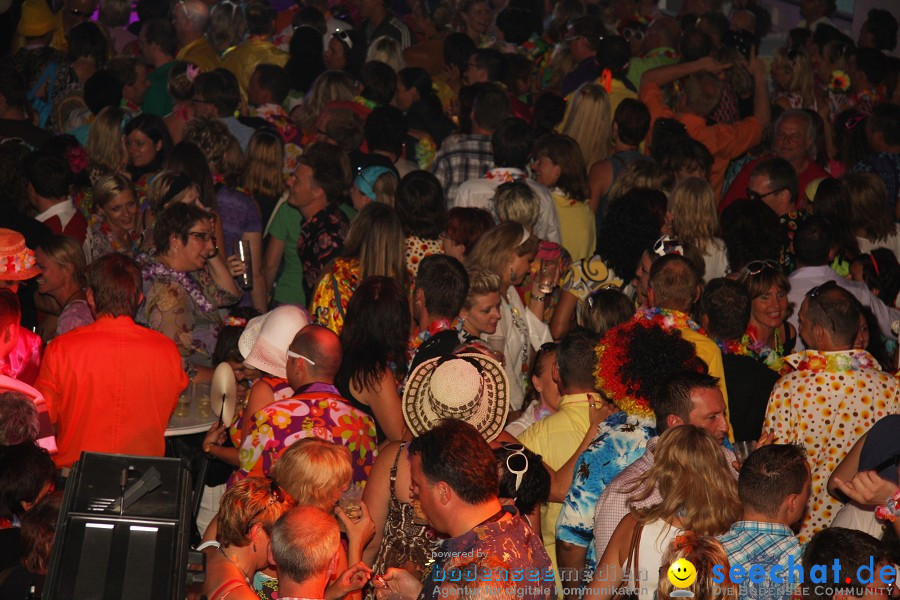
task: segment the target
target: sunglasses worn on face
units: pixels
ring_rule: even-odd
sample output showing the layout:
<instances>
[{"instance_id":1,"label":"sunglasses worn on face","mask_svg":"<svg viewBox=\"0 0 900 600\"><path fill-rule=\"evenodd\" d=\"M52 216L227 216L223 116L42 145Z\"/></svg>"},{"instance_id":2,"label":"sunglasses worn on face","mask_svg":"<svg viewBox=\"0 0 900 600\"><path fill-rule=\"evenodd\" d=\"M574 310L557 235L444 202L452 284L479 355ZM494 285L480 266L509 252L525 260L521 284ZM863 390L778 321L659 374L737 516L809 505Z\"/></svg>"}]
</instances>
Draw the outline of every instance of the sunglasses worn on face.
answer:
<instances>
[{"instance_id":1,"label":"sunglasses worn on face","mask_svg":"<svg viewBox=\"0 0 900 600\"><path fill-rule=\"evenodd\" d=\"M764 198L771 195L776 194L788 188L779 188L763 194L761 194L748 188L745 192L747 199L752 200L760 201Z\"/></svg>"},{"instance_id":2,"label":"sunglasses worn on face","mask_svg":"<svg viewBox=\"0 0 900 600\"><path fill-rule=\"evenodd\" d=\"M333 36L343 43L347 45L349 49L353 49L353 43L349 33L344 30L338 29L334 32Z\"/></svg>"}]
</instances>

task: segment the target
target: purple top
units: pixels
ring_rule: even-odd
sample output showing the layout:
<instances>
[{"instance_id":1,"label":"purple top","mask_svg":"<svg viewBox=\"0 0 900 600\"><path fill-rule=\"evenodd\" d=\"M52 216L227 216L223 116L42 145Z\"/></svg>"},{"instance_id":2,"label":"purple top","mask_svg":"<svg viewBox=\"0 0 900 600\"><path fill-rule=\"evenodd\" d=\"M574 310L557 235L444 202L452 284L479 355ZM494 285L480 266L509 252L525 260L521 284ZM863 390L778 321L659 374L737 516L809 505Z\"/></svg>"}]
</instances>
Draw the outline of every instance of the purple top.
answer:
<instances>
[{"instance_id":1,"label":"purple top","mask_svg":"<svg viewBox=\"0 0 900 600\"><path fill-rule=\"evenodd\" d=\"M54 337L61 335L79 327L93 323L95 319L86 301L84 300L74 300L63 309L59 316Z\"/></svg>"}]
</instances>

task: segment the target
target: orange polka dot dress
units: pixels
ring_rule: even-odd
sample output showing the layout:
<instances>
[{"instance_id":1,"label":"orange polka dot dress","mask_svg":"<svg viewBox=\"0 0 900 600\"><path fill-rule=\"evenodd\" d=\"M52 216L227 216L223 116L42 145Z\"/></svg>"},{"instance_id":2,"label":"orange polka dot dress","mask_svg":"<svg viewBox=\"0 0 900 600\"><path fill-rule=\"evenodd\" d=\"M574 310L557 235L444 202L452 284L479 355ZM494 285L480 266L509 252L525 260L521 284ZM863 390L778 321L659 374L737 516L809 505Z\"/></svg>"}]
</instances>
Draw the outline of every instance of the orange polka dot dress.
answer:
<instances>
[{"instance_id":1,"label":"orange polka dot dress","mask_svg":"<svg viewBox=\"0 0 900 600\"><path fill-rule=\"evenodd\" d=\"M775 431L776 443L798 443L806 449L812 476L810 500L798 537L802 543L807 543L815 533L829 526L842 504L828 493L826 486L828 478L859 437L884 416L900 412L898 396L900 381L892 375L881 371L875 359L863 350L827 352L809 350L787 356L784 360L796 369L779 380L771 393L766 413L764 428Z\"/></svg>"},{"instance_id":2,"label":"orange polka dot dress","mask_svg":"<svg viewBox=\"0 0 900 600\"><path fill-rule=\"evenodd\" d=\"M435 254L439 254L443 253L442 242L438 239L427 239L416 236L407 236L405 246L405 254L410 286L415 280L420 262L426 257Z\"/></svg>"}]
</instances>

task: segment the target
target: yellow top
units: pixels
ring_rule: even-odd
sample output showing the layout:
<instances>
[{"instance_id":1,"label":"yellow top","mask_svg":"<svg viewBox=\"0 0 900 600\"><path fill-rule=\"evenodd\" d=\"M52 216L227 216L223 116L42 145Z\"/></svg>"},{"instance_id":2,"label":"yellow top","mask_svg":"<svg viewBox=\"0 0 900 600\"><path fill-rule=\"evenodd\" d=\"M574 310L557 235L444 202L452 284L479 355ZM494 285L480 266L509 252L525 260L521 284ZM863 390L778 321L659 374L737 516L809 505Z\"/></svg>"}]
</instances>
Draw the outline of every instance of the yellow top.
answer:
<instances>
[{"instance_id":1,"label":"yellow top","mask_svg":"<svg viewBox=\"0 0 900 600\"><path fill-rule=\"evenodd\" d=\"M195 64L204 72L209 72L221 66L218 54L214 48L205 37L201 37L185 45L178 53L176 57L177 60L191 62Z\"/></svg>"},{"instance_id":2,"label":"yellow top","mask_svg":"<svg viewBox=\"0 0 900 600\"><path fill-rule=\"evenodd\" d=\"M562 245L570 254L574 262L593 256L596 245L596 228L594 215L587 203L570 198L558 188L554 188L551 193L556 207L559 223Z\"/></svg>"},{"instance_id":3,"label":"yellow top","mask_svg":"<svg viewBox=\"0 0 900 600\"><path fill-rule=\"evenodd\" d=\"M239 45L227 51L222 60L222 66L234 73L240 85L242 97L246 97L247 90L249 85L250 77L258 64L269 63L284 67L287 63L290 55L274 46L270 41L257 37L251 37Z\"/></svg>"}]
</instances>

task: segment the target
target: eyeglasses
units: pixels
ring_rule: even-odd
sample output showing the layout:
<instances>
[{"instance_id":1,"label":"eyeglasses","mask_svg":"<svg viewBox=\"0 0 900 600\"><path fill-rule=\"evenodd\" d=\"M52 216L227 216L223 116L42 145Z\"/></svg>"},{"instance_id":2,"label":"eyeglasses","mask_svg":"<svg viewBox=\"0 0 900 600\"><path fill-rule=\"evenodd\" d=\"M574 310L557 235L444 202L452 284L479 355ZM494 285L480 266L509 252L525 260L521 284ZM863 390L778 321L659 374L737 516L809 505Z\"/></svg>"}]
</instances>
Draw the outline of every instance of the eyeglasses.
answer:
<instances>
[{"instance_id":1,"label":"eyeglasses","mask_svg":"<svg viewBox=\"0 0 900 600\"><path fill-rule=\"evenodd\" d=\"M756 260L748 263L747 262L746 269L749 275L754 276L758 275L768 269L780 272L782 270L781 266L778 262L771 260Z\"/></svg>"},{"instance_id":2,"label":"eyeglasses","mask_svg":"<svg viewBox=\"0 0 900 600\"><path fill-rule=\"evenodd\" d=\"M307 357L303 355L294 352L290 350L287 351L287 356L291 358L300 359L306 361L309 365L314 366L317 364L314 361Z\"/></svg>"},{"instance_id":3,"label":"eyeglasses","mask_svg":"<svg viewBox=\"0 0 900 600\"><path fill-rule=\"evenodd\" d=\"M504 443L501 447L512 452L506 456L506 467L508 471L516 476L514 492L516 496L524 475L528 471L529 463L528 458L524 453L525 447L521 444L516 444ZM522 466L519 468L513 466L510 462L517 462Z\"/></svg>"},{"instance_id":4,"label":"eyeglasses","mask_svg":"<svg viewBox=\"0 0 900 600\"><path fill-rule=\"evenodd\" d=\"M333 37L335 37L341 42L347 45L349 49L353 49L353 42L350 35L348 31L338 29L333 33Z\"/></svg>"},{"instance_id":5,"label":"eyeglasses","mask_svg":"<svg viewBox=\"0 0 900 600\"><path fill-rule=\"evenodd\" d=\"M806 295L811 301L815 301L819 310L828 317L829 321L831 324L831 330L836 332L836 327L832 317L823 307L818 297L823 292L836 289L839 287L832 279L822 284L811 289Z\"/></svg>"},{"instance_id":6,"label":"eyeglasses","mask_svg":"<svg viewBox=\"0 0 900 600\"><path fill-rule=\"evenodd\" d=\"M747 199L755 201L760 201L764 198L771 195L776 194L787 189L787 188L782 187L763 194L761 194L748 188L745 192Z\"/></svg>"},{"instance_id":7,"label":"eyeglasses","mask_svg":"<svg viewBox=\"0 0 900 600\"><path fill-rule=\"evenodd\" d=\"M199 240L204 244L211 242L216 246L217 240L215 235L207 232L203 232L189 231L187 234Z\"/></svg>"},{"instance_id":8,"label":"eyeglasses","mask_svg":"<svg viewBox=\"0 0 900 600\"><path fill-rule=\"evenodd\" d=\"M285 501L284 491L280 487L275 479L270 478L270 483L269 492L271 495L266 505L255 513L249 520L245 531L245 535L249 535L251 529L254 521L258 517L272 505L276 502L280 504Z\"/></svg>"}]
</instances>

